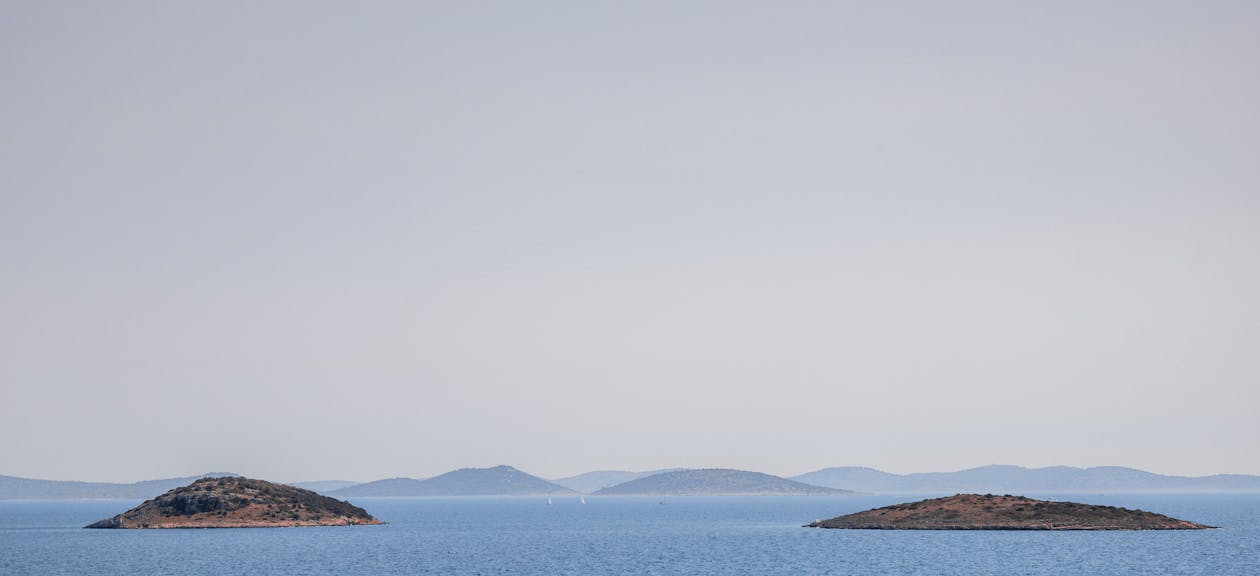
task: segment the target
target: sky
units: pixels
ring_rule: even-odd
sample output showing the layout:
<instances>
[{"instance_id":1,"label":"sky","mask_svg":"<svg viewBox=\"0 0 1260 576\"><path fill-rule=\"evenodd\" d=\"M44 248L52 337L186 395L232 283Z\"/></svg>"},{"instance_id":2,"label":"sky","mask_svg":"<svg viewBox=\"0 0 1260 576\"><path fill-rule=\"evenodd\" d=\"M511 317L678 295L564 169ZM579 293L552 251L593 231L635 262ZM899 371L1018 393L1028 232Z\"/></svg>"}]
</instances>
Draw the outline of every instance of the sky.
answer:
<instances>
[{"instance_id":1,"label":"sky","mask_svg":"<svg viewBox=\"0 0 1260 576\"><path fill-rule=\"evenodd\" d=\"M792 475L828 466L861 465L902 473L991 465L1126 465L1166 474L1260 473L1260 269L1260 4L1253 2L255 2L69 2L8 0L0 6L0 475L121 482L222 470L280 481L431 476L454 468L508 464L550 478L599 469L730 467Z\"/></svg>"}]
</instances>

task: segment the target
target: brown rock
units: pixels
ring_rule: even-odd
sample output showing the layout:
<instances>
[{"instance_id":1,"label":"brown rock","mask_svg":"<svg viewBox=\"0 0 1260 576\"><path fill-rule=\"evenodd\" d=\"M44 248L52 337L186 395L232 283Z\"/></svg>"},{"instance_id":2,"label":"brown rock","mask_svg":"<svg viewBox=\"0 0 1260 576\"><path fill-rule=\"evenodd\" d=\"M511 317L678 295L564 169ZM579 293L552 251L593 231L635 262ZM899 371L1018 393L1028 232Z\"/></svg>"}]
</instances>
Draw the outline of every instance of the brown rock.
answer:
<instances>
[{"instance_id":1,"label":"brown rock","mask_svg":"<svg viewBox=\"0 0 1260 576\"><path fill-rule=\"evenodd\" d=\"M1149 512L1116 507L1065 502L1036 500L1020 496L960 494L954 496L893 505L812 523L806 527L853 529L984 530L1174 530L1214 528L1208 526Z\"/></svg>"}]
</instances>

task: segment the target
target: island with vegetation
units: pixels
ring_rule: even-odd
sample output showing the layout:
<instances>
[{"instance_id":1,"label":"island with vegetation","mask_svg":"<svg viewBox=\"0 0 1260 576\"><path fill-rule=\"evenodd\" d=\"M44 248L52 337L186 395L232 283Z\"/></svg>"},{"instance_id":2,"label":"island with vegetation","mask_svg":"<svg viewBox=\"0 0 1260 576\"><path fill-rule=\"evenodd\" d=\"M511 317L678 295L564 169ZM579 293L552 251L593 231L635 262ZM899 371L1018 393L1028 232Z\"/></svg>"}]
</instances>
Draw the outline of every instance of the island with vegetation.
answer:
<instances>
[{"instance_id":1,"label":"island with vegetation","mask_svg":"<svg viewBox=\"0 0 1260 576\"><path fill-rule=\"evenodd\" d=\"M1145 511L1118 507L1067 502L1037 500L1021 496L960 494L954 496L888 506L811 523L807 527L846 529L968 530L1183 530L1213 528L1208 526Z\"/></svg>"},{"instance_id":2,"label":"island with vegetation","mask_svg":"<svg viewBox=\"0 0 1260 576\"><path fill-rule=\"evenodd\" d=\"M301 488L241 477L201 478L188 485L171 490L119 515L91 524L86 528L231 528L368 525L382 523L357 506Z\"/></svg>"}]
</instances>

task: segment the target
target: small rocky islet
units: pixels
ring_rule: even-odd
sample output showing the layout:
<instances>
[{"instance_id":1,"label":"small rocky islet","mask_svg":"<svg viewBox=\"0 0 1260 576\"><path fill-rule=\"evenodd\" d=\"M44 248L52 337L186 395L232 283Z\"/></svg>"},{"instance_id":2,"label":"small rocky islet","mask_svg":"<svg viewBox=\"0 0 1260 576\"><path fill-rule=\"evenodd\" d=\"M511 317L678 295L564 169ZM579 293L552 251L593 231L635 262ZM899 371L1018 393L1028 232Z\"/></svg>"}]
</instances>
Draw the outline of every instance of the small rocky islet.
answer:
<instances>
[{"instance_id":1,"label":"small rocky islet","mask_svg":"<svg viewBox=\"0 0 1260 576\"><path fill-rule=\"evenodd\" d=\"M188 485L171 490L119 515L91 524L86 528L237 528L371 525L383 523L362 509L349 503L291 486L242 477L201 478Z\"/></svg>"},{"instance_id":2,"label":"small rocky islet","mask_svg":"<svg viewBox=\"0 0 1260 576\"><path fill-rule=\"evenodd\" d=\"M811 523L806 527L840 529L932 530L1189 530L1215 528L1150 512L1119 507L1068 502L1037 500L1021 496L999 495L958 494L954 496L892 505Z\"/></svg>"}]
</instances>

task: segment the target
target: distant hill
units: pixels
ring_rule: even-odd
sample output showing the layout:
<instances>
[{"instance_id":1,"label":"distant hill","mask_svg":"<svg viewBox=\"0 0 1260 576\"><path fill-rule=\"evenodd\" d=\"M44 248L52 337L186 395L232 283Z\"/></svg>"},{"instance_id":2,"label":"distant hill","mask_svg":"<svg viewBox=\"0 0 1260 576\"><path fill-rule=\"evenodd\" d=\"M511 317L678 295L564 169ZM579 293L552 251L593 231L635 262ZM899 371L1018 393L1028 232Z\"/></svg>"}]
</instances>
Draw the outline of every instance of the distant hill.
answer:
<instances>
[{"instance_id":1,"label":"distant hill","mask_svg":"<svg viewBox=\"0 0 1260 576\"><path fill-rule=\"evenodd\" d=\"M1219 475L1196 477L1166 476L1125 467L1104 467L1082 468L1063 466L1032 468L1004 465L994 465L952 472L918 473L899 475L868 468L854 467L828 468L792 477L793 480L817 485L880 493L1006 493L1029 492L1079 493L1122 492L1260 492L1260 476L1238 475Z\"/></svg>"},{"instance_id":2,"label":"distant hill","mask_svg":"<svg viewBox=\"0 0 1260 576\"><path fill-rule=\"evenodd\" d=\"M682 470L678 468L672 468L641 472L613 470L594 471L558 479L553 479L552 482L582 493L592 493L601 489L613 486L637 479L665 472Z\"/></svg>"},{"instance_id":3,"label":"distant hill","mask_svg":"<svg viewBox=\"0 0 1260 576\"><path fill-rule=\"evenodd\" d=\"M324 480L322 481L310 481L290 483L288 485L313 491L322 494L359 484L358 482L339 480Z\"/></svg>"},{"instance_id":4,"label":"distant hill","mask_svg":"<svg viewBox=\"0 0 1260 576\"><path fill-rule=\"evenodd\" d=\"M666 472L640 478L596 491L596 495L810 495L849 494L853 492L847 490L816 486L763 473L728 469L698 469Z\"/></svg>"},{"instance_id":5,"label":"distant hill","mask_svg":"<svg viewBox=\"0 0 1260 576\"><path fill-rule=\"evenodd\" d=\"M9 476L0 476L0 499L147 499L202 478L237 476L230 473L208 473L195 476L152 480L130 483L118 483L65 481L34 479Z\"/></svg>"},{"instance_id":6,"label":"distant hill","mask_svg":"<svg viewBox=\"0 0 1260 576\"><path fill-rule=\"evenodd\" d=\"M333 491L328 494L340 497L381 497L513 495L554 494L574 493L571 489L520 471L510 466L498 466L490 468L468 468L452 471L435 477L422 480L407 478L396 478L364 483Z\"/></svg>"},{"instance_id":7,"label":"distant hill","mask_svg":"<svg viewBox=\"0 0 1260 576\"><path fill-rule=\"evenodd\" d=\"M399 477L362 483L328 492L330 495L343 498L347 497L366 496L370 497L381 496L411 496L424 495L423 480L403 477Z\"/></svg>"}]
</instances>

